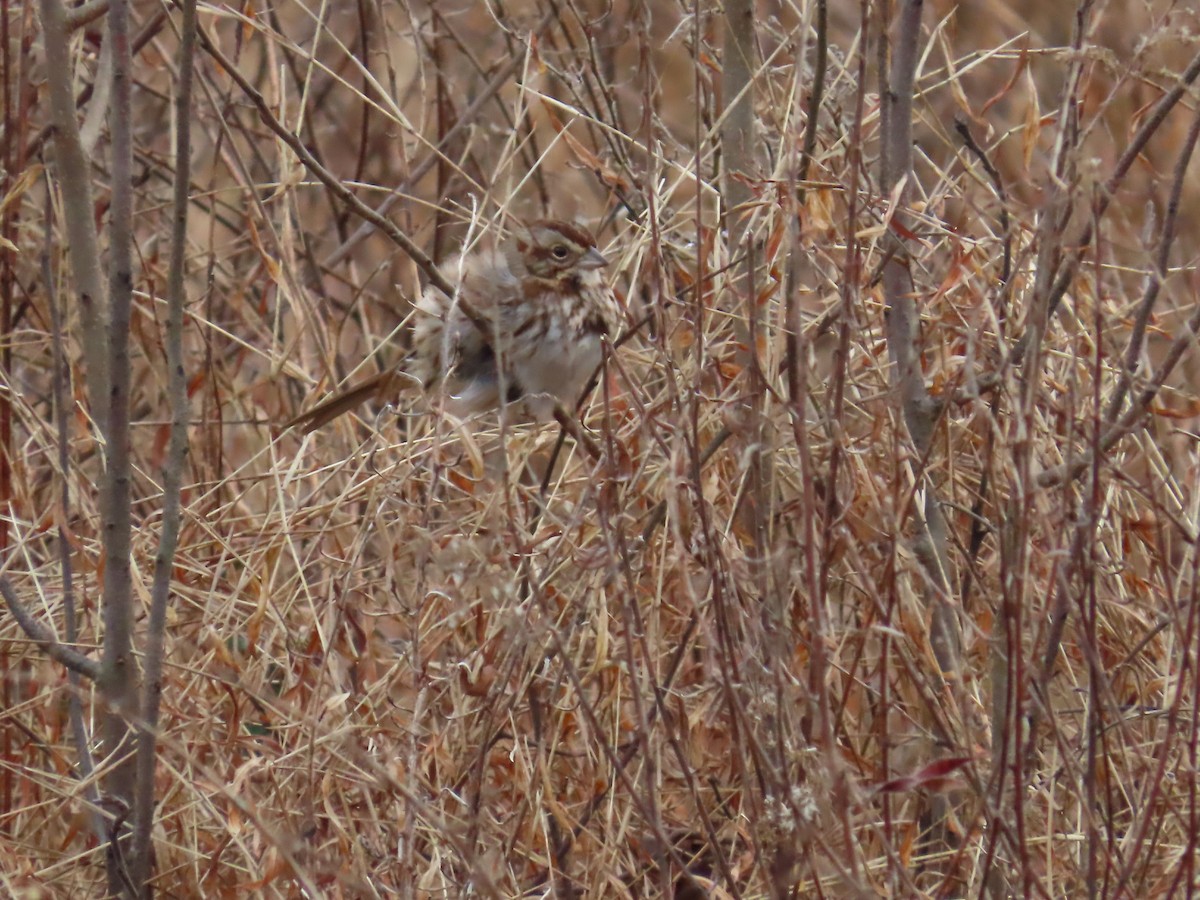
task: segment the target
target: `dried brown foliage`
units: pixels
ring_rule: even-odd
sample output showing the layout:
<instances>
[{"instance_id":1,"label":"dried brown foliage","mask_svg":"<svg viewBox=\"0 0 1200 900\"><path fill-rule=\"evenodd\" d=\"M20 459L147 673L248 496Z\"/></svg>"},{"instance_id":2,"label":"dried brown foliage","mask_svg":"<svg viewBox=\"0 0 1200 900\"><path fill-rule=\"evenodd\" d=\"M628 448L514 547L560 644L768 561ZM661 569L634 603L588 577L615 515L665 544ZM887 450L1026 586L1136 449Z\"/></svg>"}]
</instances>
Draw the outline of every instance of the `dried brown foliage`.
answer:
<instances>
[{"instance_id":1,"label":"dried brown foliage","mask_svg":"<svg viewBox=\"0 0 1200 900\"><path fill-rule=\"evenodd\" d=\"M162 703L154 882L164 896L578 895L585 896L1184 896L1197 881L1198 445L1196 187L1174 171L1198 108L1188 88L1116 184L1117 161L1196 55L1196 14L1166 3L1083 4L1078 14L1058 4L926 4L918 43L913 164L904 217L880 187L879 35L892 21L886 4L832 4L815 148L798 186L818 48L816 2L758 2L750 199L721 210L721 20L714 3L303 3L200 7L202 32L320 164L438 261L511 215L579 217L597 229L638 332L618 348L580 416L603 452L596 461L552 428L464 426L408 408L344 419L306 440L278 425L332 386L393 359L421 278L411 259L312 176L214 55L198 53L185 355L192 417ZM67 293L63 219L107 213L107 136L92 159L97 209L46 212L44 72L34 11L3 2L6 80L3 285L2 567L38 618L61 635L61 574L54 542L63 479L84 646L100 645L98 448L88 414L80 311L70 309L67 346L74 376L69 469L59 471L51 396L49 291ZM66 714L67 676L6 615L0 619L0 884L6 894L94 895L104 879L104 846L92 838ZM135 298L132 322L135 598L145 604L158 538L168 415L162 338L176 21L135 3L134 28L148 29L134 59ZM901 238L920 325L913 348L936 413L928 453L918 452L890 371L882 288L890 230ZM1123 407L1109 414L1136 322L1166 241L1169 252ZM962 668L944 672L930 640L932 596L953 610ZM98 20L75 31L79 89L93 81L101 35ZM945 547L930 548L922 511L930 490L948 526ZM1182 186L1173 239L1163 234L1174 184ZM949 560L948 591L929 576L939 550ZM1150 413L1105 439L1143 399ZM85 684L89 722L102 714Z\"/></svg>"}]
</instances>

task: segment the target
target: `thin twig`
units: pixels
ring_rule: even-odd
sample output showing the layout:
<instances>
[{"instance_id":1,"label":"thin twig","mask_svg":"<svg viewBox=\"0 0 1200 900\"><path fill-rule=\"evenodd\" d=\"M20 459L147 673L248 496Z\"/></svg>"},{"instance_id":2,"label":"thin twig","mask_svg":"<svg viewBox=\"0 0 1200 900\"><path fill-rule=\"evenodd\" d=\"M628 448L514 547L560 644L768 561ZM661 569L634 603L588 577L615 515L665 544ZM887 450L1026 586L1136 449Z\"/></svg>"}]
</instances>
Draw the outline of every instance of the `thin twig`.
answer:
<instances>
[{"instance_id":1,"label":"thin twig","mask_svg":"<svg viewBox=\"0 0 1200 900\"><path fill-rule=\"evenodd\" d=\"M573 418L560 404L555 404L554 417L565 433L569 434L588 454L594 460L599 460L603 458L603 451L593 438L587 433L577 419Z\"/></svg>"}]
</instances>

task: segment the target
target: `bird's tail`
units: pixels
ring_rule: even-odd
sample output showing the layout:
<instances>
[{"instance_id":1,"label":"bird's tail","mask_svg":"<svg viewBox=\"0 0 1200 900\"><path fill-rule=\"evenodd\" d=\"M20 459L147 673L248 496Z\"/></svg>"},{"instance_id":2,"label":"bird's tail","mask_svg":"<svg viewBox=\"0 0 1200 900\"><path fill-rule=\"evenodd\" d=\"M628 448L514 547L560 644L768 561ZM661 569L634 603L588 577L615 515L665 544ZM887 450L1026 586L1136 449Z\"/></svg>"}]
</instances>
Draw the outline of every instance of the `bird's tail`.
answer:
<instances>
[{"instance_id":1,"label":"bird's tail","mask_svg":"<svg viewBox=\"0 0 1200 900\"><path fill-rule=\"evenodd\" d=\"M298 415L287 423L285 428L299 426L305 433L309 433L373 398L383 402L392 402L403 389L413 384L413 379L400 368L394 368L376 375L358 384L352 386L328 398L309 410Z\"/></svg>"}]
</instances>

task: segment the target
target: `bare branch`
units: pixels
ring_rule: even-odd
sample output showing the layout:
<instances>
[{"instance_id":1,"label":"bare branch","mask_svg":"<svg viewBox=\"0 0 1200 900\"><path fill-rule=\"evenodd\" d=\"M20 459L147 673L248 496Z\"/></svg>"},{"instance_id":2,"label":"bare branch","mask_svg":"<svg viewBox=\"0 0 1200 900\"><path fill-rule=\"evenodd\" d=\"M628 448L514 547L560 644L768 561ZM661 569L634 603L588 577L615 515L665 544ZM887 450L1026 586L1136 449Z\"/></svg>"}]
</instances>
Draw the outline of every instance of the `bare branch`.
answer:
<instances>
[{"instance_id":1,"label":"bare branch","mask_svg":"<svg viewBox=\"0 0 1200 900\"><path fill-rule=\"evenodd\" d=\"M73 67L69 51L66 15L61 0L40 0L39 6L43 30L55 149L54 167L63 196L67 242L72 271L86 333L102 334L107 320L108 298L102 275L88 161L81 145L71 78ZM108 399L108 360L103 341L84 341L92 414L104 433Z\"/></svg>"},{"instance_id":2,"label":"bare branch","mask_svg":"<svg viewBox=\"0 0 1200 900\"><path fill-rule=\"evenodd\" d=\"M816 6L817 10L815 64L807 111L806 127L800 161L795 180L800 186L797 196L799 206L803 208L806 194L804 184L807 180L816 146L821 107L824 96L826 75L828 66L828 25L827 0L817 0Z\"/></svg>"},{"instance_id":3,"label":"bare branch","mask_svg":"<svg viewBox=\"0 0 1200 900\"><path fill-rule=\"evenodd\" d=\"M1130 409L1106 430L1098 442L1098 452L1104 454L1120 440L1137 429L1151 409L1151 404L1170 376L1188 348L1196 343L1200 337L1200 309L1199 307L1174 340L1158 369L1148 381L1148 386L1138 395ZM1047 469L1037 475L1036 482L1039 487L1049 487L1079 477L1094 463L1094 457L1090 452L1073 462Z\"/></svg>"},{"instance_id":4,"label":"bare branch","mask_svg":"<svg viewBox=\"0 0 1200 900\"><path fill-rule=\"evenodd\" d=\"M362 201L335 176L320 164L295 133L285 127L273 113L262 94L241 74L236 65L223 54L202 28L198 28L198 38L203 49L216 60L252 103L258 112L260 118L296 155L308 170L356 214L384 233L412 259L430 283L449 296L454 296L455 290L426 254L390 220ZM490 327L484 324L485 334Z\"/></svg>"},{"instance_id":5,"label":"bare branch","mask_svg":"<svg viewBox=\"0 0 1200 900\"><path fill-rule=\"evenodd\" d=\"M722 189L731 218L731 233L738 234L743 229L732 227L735 219L746 214L740 207L753 196L746 179L752 174L754 158L754 101L752 79L754 68L754 4L748 0L727 0L724 6L724 37L722 59L722 94L725 105L720 128L723 172Z\"/></svg>"},{"instance_id":6,"label":"bare branch","mask_svg":"<svg viewBox=\"0 0 1200 900\"><path fill-rule=\"evenodd\" d=\"M1193 117L1193 121L1177 160L1166 212L1162 223L1154 270L1149 273L1143 295L1138 307L1118 382L1109 403L1105 418L1111 422L1120 411L1141 355L1145 333L1163 282L1166 278L1170 253L1174 241L1182 191L1190 161L1200 133L1200 112Z\"/></svg>"},{"instance_id":7,"label":"bare branch","mask_svg":"<svg viewBox=\"0 0 1200 900\"><path fill-rule=\"evenodd\" d=\"M1129 170L1153 135L1158 131L1170 111L1186 93L1190 85L1200 77L1200 54L1198 54L1180 77L1179 82L1159 100L1152 111L1144 120L1103 185L1096 213L1083 227L1080 234L1070 245L1071 249L1058 276L1048 294L1047 316L1052 315L1073 281L1081 263L1084 251L1091 244L1094 234L1094 223L1103 217ZM1021 360L1026 350L1027 341L1023 340L1014 349L1014 359Z\"/></svg>"},{"instance_id":8,"label":"bare branch","mask_svg":"<svg viewBox=\"0 0 1200 900\"><path fill-rule=\"evenodd\" d=\"M272 112L261 93L239 72L234 63L222 54L202 28L197 27L198 38L202 47L218 62L255 106L263 122L288 145L308 170L356 214L380 230L402 249L424 274L428 282L449 297L453 297L461 310L482 334L491 335L493 326L487 319L464 300L429 257L400 229L390 220L366 204L318 161L295 133L286 128Z\"/></svg>"},{"instance_id":9,"label":"bare branch","mask_svg":"<svg viewBox=\"0 0 1200 900\"><path fill-rule=\"evenodd\" d=\"M52 254L53 216L52 192L48 184L46 193L45 226L46 245L43 251L42 271L51 319L51 341L53 357L53 396L59 473L62 480L57 541L62 583L64 628L67 645L78 642L78 623L71 556L66 524L69 518L71 501L69 471L69 370L64 349L64 336L61 309L51 261ZM80 693L82 683L80 673L68 668L68 679L72 689L67 699L73 739L78 760L78 768L88 802L87 817L94 836L100 841L104 840L106 831L104 822L96 810L100 801L99 791L93 779L94 763Z\"/></svg>"},{"instance_id":10,"label":"bare branch","mask_svg":"<svg viewBox=\"0 0 1200 900\"><path fill-rule=\"evenodd\" d=\"M912 112L923 0L903 0L895 23L892 65L884 93L885 123L882 135L881 189L894 202L893 219L885 245L892 254L882 269L882 284L886 302L887 347L894 366L895 385L899 390L905 422L917 454L923 460L928 456L940 410L927 391L921 366L920 321L914 298L909 247L898 228L908 234L907 200L912 188ZM962 636L949 600L951 586L945 521L936 487L925 474L924 508L918 523L917 555L930 578L933 615L930 638L940 665L947 672L959 671Z\"/></svg>"},{"instance_id":11,"label":"bare branch","mask_svg":"<svg viewBox=\"0 0 1200 900\"><path fill-rule=\"evenodd\" d=\"M106 464L102 479L100 508L105 562L102 589L104 636L99 684L105 703L102 728L104 752L115 759L104 783L108 796L131 808L135 775L129 718L135 711L137 671L133 658L133 596L131 571L130 336L133 284L132 243L133 192L132 175L132 61L127 0L111 0L108 19L108 40L112 42L113 76L110 120L112 185L109 238L109 320L107 329L109 392L107 397ZM125 881L125 861L121 853L109 853L107 869L110 893L122 892ZM131 846L120 835L120 846Z\"/></svg>"},{"instance_id":12,"label":"bare branch","mask_svg":"<svg viewBox=\"0 0 1200 900\"><path fill-rule=\"evenodd\" d=\"M905 418L918 454L925 455L932 438L932 425L938 414L927 392L920 365L919 321L913 296L908 245L892 226L886 242L890 256L883 268L882 282L887 304L888 349L896 369L895 377L902 399ZM907 0L902 4L894 30L897 37L884 102L887 112L883 141L881 190L894 200L893 221L907 232L906 202L912 187L907 182L912 176L912 107L922 4L921 0Z\"/></svg>"},{"instance_id":13,"label":"bare branch","mask_svg":"<svg viewBox=\"0 0 1200 900\"><path fill-rule=\"evenodd\" d=\"M166 18L167 14L165 9L159 8L148 20L139 32L132 45L132 52L136 55L156 36ZM26 146L26 155L32 156L38 153L55 130L55 124L51 123L42 128ZM86 83L73 101L76 110L89 102L95 93L95 83ZM108 0L104 0L104 12L107 12ZM77 10L67 10L69 16Z\"/></svg>"},{"instance_id":14,"label":"bare branch","mask_svg":"<svg viewBox=\"0 0 1200 900\"><path fill-rule=\"evenodd\" d=\"M384 217L409 189L420 181L443 157L443 149L450 146L464 131L474 123L483 107L494 98L501 88L511 80L514 74L526 61L522 55L513 54L498 70L442 137L435 148L411 170L403 182L375 211L379 217ZM355 210L365 221L338 247L322 261L322 267L329 268L345 260L356 246L379 226L375 221ZM553 19L554 14L551 10L545 14L542 19L530 32L534 36L541 34Z\"/></svg>"},{"instance_id":15,"label":"bare branch","mask_svg":"<svg viewBox=\"0 0 1200 900\"><path fill-rule=\"evenodd\" d=\"M27 636L32 641L52 659L70 670L94 682L98 680L100 673L99 663L67 645L62 643L44 626L33 617L21 604L9 580L5 577L0 577L0 591L10 612Z\"/></svg>"},{"instance_id":16,"label":"bare branch","mask_svg":"<svg viewBox=\"0 0 1200 900\"><path fill-rule=\"evenodd\" d=\"M72 31L89 24L105 15L109 8L109 0L89 0L86 3L68 10L66 14L66 27Z\"/></svg>"},{"instance_id":17,"label":"bare branch","mask_svg":"<svg viewBox=\"0 0 1200 900\"><path fill-rule=\"evenodd\" d=\"M184 282L191 162L191 141L192 91L196 34L196 0L181 0L179 70L175 100L175 163L170 254L167 289L166 357L171 423L169 446L163 469L163 520L151 591L151 602L144 658L144 670L138 740L134 814L133 881L140 889L148 883L151 873L155 793L156 748L165 651L165 634L173 567L180 532L182 479L188 450L188 396L183 354L184 311L186 295Z\"/></svg>"}]
</instances>

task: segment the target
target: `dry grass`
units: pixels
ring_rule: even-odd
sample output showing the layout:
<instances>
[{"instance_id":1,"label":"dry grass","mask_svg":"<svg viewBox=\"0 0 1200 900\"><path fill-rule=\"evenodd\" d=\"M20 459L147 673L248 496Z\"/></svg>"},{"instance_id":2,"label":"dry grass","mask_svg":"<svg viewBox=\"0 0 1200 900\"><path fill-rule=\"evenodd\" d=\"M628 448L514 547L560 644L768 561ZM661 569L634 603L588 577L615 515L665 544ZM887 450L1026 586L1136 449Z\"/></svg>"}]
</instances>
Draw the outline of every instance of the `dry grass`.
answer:
<instances>
[{"instance_id":1,"label":"dry grass","mask_svg":"<svg viewBox=\"0 0 1200 900\"><path fill-rule=\"evenodd\" d=\"M1086 457L1099 431L1156 249L1170 174L1196 105L1190 96L1170 115L1117 195L1032 364L1002 364L1029 325L1039 268L1066 251L1141 118L1194 55L1195 16L1160 4L1100 5L1083 53L1068 52L1070 15L1049 5L991 4L985 21L929 3L916 114L916 245L910 267L921 313L925 380L945 407L928 461L915 454L890 383L879 272L888 200L877 188L876 10L865 49L857 11L832 11L830 68L803 215L793 229L789 185L806 121L811 69L794 67L810 3L760 3L756 114L762 175L744 219L757 256L750 286L720 224L715 154L720 19L665 2L631 5L545 3L405 5L281 3L250 16L202 6L201 24L325 164L374 207L400 188L391 219L438 259L512 215L578 216L596 228L639 333L619 348L581 415L605 452L596 462L550 428L512 428L387 412L343 419L305 440L279 426L308 401L396 356L418 277L410 262L377 233L334 255L358 226L267 130L224 72L200 56L186 341L193 422L163 700L156 880L163 896L546 896L815 896L1183 896L1200 886L1197 857L1198 372L1194 345L1154 402L1154 415L1074 480L1041 487L1036 473ZM41 619L61 630L61 574L53 541L60 489L69 485L74 567L85 639L99 644L98 449L84 413L80 330L70 333L76 397L69 472L58 472L49 386L50 319L38 256L47 246L59 296L70 297L57 222L47 233L43 182L34 180L5 209L8 332L4 568ZM1 618L4 709L0 716L0 885L13 895L96 896L105 850L88 834L65 711L67 679ZM166 24L135 58L139 269L134 325L135 574L147 585L157 545L166 412L160 320L170 186L168 117L175 35ZM930 645L929 583L915 521L931 483L942 493L962 643L961 672L942 673ZM1151 371L1196 310L1197 192L1188 184L1171 264L1145 348ZM407 177L510 59L518 66L415 184ZM990 178L950 125L965 111L1008 193L1009 232ZM745 369L734 322L748 291L759 298L758 373ZM1046 228L1060 141L1075 142L1059 196L1077 215L1061 233ZM798 397L788 390L786 306L790 289L803 315ZM13 148L30 146L43 121L37 77L24 116L5 119ZM1079 137L1055 114L1074 64L1081 70ZM37 33L31 11L5 4L12 35ZM83 80L95 70L95 33L81 31ZM36 160L9 150L9 191ZM35 66L37 49L12 43L12 65ZM749 478L757 447L769 461L763 486ZM974 397L974 384L998 372L996 389ZM857 167L857 220L847 220Z\"/></svg>"}]
</instances>

